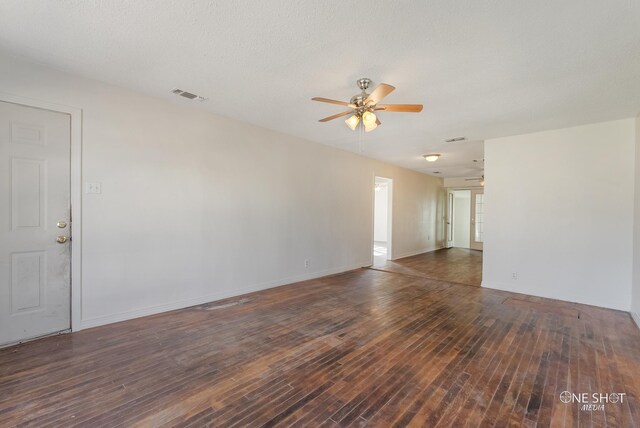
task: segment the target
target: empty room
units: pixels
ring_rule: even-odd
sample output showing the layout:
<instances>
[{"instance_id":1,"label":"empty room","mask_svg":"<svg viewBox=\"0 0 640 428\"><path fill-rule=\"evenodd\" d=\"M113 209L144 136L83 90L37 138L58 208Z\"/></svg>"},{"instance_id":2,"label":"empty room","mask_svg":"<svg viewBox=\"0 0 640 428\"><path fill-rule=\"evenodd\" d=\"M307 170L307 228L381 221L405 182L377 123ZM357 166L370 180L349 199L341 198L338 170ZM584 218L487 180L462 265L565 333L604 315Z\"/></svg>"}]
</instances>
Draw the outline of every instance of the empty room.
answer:
<instances>
[{"instance_id":1,"label":"empty room","mask_svg":"<svg viewBox=\"0 0 640 428\"><path fill-rule=\"evenodd\" d=\"M0 0L0 427L640 427L640 2L636 0L359 1L133 0Z\"/></svg>"}]
</instances>

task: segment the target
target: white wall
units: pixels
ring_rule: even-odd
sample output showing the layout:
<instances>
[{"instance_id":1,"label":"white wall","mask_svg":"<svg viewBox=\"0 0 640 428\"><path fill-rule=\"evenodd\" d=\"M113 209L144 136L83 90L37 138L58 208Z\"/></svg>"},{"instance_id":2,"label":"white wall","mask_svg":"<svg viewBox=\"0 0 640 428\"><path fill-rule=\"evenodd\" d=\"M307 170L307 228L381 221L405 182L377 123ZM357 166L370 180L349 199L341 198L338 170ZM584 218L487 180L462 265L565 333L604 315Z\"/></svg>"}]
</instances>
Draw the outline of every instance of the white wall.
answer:
<instances>
[{"instance_id":1,"label":"white wall","mask_svg":"<svg viewBox=\"0 0 640 428\"><path fill-rule=\"evenodd\" d=\"M468 248L470 247L470 223L471 201L470 190L464 190L462 191L454 191L453 207L453 247Z\"/></svg>"},{"instance_id":2,"label":"white wall","mask_svg":"<svg viewBox=\"0 0 640 428\"><path fill-rule=\"evenodd\" d=\"M635 120L635 184L634 232L633 249L633 275L631 312L638 326L640 327L640 114Z\"/></svg>"},{"instance_id":3,"label":"white wall","mask_svg":"<svg viewBox=\"0 0 640 428\"><path fill-rule=\"evenodd\" d=\"M87 327L203 302L371 264L373 177L377 174L395 179L395 199L393 247L398 255L422 252L442 245L435 242L438 191L443 180L346 152L203 112L177 99L176 104L98 82L83 79L0 53L0 92L78 107L83 110L83 181L102 183L102 194L83 195L82 324ZM304 265L305 258L311 261L307 270Z\"/></svg>"},{"instance_id":4,"label":"white wall","mask_svg":"<svg viewBox=\"0 0 640 428\"><path fill-rule=\"evenodd\" d=\"M381 242L386 242L388 238L388 217L389 189L387 184L381 184L380 190L376 191L374 197L375 202L374 205L374 241Z\"/></svg>"},{"instance_id":5,"label":"white wall","mask_svg":"<svg viewBox=\"0 0 640 428\"><path fill-rule=\"evenodd\" d=\"M615 121L485 141L485 197L487 209L485 228L483 286L546 297L624 310L630 310L632 258L634 154L634 119ZM518 278L512 279L512 272L517 272Z\"/></svg>"}]
</instances>

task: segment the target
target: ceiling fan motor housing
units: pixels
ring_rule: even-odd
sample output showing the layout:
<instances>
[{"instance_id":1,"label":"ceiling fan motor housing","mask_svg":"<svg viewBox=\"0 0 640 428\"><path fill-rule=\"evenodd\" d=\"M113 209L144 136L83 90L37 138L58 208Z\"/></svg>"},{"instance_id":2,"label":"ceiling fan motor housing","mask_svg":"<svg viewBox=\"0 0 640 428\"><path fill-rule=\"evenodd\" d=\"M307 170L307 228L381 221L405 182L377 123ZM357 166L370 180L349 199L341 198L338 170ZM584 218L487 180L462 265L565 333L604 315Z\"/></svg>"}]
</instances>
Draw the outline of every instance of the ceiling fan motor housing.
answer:
<instances>
[{"instance_id":1,"label":"ceiling fan motor housing","mask_svg":"<svg viewBox=\"0 0 640 428\"><path fill-rule=\"evenodd\" d=\"M357 85L362 91L361 93L354 96L350 99L350 104L351 104L356 106L354 114L359 117L363 115L366 110L372 110L365 105L365 101L369 95L366 91L372 83L371 79L367 78L361 78L356 81Z\"/></svg>"},{"instance_id":2,"label":"ceiling fan motor housing","mask_svg":"<svg viewBox=\"0 0 640 428\"><path fill-rule=\"evenodd\" d=\"M350 103L355 105L359 107L362 106L364 106L364 102L366 98L367 94L359 94L354 96L353 96L350 101Z\"/></svg>"}]
</instances>

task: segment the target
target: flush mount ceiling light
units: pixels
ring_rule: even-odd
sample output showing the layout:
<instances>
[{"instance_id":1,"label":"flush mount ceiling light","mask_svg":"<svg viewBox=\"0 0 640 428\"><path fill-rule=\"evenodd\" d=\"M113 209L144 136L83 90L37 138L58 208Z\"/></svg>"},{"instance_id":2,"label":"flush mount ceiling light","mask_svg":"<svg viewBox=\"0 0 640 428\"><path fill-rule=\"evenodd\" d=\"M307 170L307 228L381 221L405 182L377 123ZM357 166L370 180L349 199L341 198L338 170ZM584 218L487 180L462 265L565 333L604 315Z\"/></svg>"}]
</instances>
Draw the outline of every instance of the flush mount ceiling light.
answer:
<instances>
[{"instance_id":1,"label":"flush mount ceiling light","mask_svg":"<svg viewBox=\"0 0 640 428\"><path fill-rule=\"evenodd\" d=\"M345 122L350 129L355 131L361 122L365 132L370 132L382 124L374 112L377 111L400 112L420 112L424 107L420 104L378 104L381 100L393 91L396 87L383 83L380 84L370 93L365 92L371 84L371 80L367 78L362 78L357 81L358 86L361 90L361 93L353 97L347 102L318 97L311 98L316 101L345 106L349 107L350 110L319 120L325 122L339 118L344 116L351 115Z\"/></svg>"},{"instance_id":2,"label":"flush mount ceiling light","mask_svg":"<svg viewBox=\"0 0 640 428\"><path fill-rule=\"evenodd\" d=\"M438 160L441 155L442 154L432 153L434 154L429 154L423 155L424 159L429 162L434 162Z\"/></svg>"}]
</instances>

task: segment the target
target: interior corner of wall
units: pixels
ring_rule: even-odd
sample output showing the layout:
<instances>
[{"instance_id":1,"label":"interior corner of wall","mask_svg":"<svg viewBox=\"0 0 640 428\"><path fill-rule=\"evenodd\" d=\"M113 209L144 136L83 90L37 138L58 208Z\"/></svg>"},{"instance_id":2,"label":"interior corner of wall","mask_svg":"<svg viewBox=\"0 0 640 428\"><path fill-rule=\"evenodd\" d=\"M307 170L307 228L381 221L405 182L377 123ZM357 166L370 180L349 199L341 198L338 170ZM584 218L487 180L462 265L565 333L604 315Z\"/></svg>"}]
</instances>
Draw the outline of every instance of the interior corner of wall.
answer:
<instances>
[{"instance_id":1,"label":"interior corner of wall","mask_svg":"<svg viewBox=\"0 0 640 428\"><path fill-rule=\"evenodd\" d=\"M640 329L640 313L631 311L630 314L637 327Z\"/></svg>"}]
</instances>

